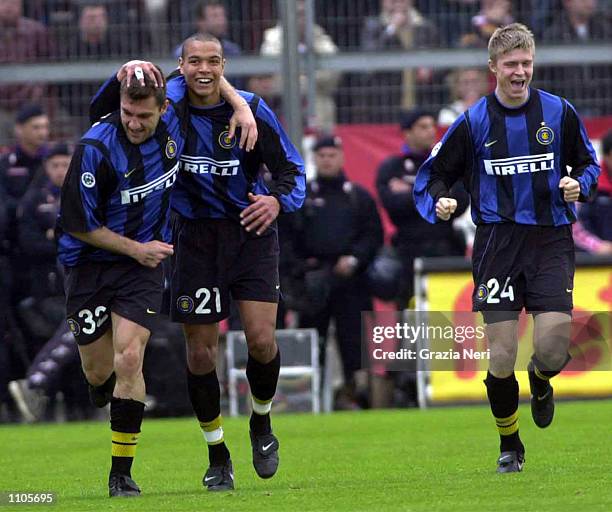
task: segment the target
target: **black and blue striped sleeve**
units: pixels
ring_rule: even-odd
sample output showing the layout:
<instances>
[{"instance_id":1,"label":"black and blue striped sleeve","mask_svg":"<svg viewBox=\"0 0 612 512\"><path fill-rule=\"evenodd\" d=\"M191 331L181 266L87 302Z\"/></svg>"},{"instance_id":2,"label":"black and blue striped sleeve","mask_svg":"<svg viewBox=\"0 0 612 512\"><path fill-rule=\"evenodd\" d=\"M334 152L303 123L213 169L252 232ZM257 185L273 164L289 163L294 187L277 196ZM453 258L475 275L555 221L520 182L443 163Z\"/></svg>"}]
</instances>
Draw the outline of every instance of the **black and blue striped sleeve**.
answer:
<instances>
[{"instance_id":1,"label":"black and blue striped sleeve","mask_svg":"<svg viewBox=\"0 0 612 512\"><path fill-rule=\"evenodd\" d=\"M106 197L110 182L116 181L116 177L110 168L107 162L98 149L90 145L81 143L77 147L71 161L70 166L61 193L61 205L59 221L63 230L67 232L89 232L104 226L104 216Z\"/></svg>"},{"instance_id":2,"label":"black and blue striped sleeve","mask_svg":"<svg viewBox=\"0 0 612 512\"><path fill-rule=\"evenodd\" d=\"M433 149L429 157L422 165L418 171L413 193L416 206L419 213L424 219L433 224L438 221L435 211L435 205L440 197L453 197L450 191L454 184L465 175L472 166L472 156L471 141L468 124L466 117L463 113L447 131L442 139Z\"/></svg>"},{"instance_id":3,"label":"black and blue striped sleeve","mask_svg":"<svg viewBox=\"0 0 612 512\"><path fill-rule=\"evenodd\" d=\"M600 170L595 152L589 139L584 126L573 106L566 101L567 106L565 116L563 129L564 143L563 149L564 163L572 168L571 177L577 180L580 184L580 195L578 200L581 202L586 202L593 198L595 194Z\"/></svg>"},{"instance_id":4,"label":"black and blue striped sleeve","mask_svg":"<svg viewBox=\"0 0 612 512\"><path fill-rule=\"evenodd\" d=\"M117 80L116 75L113 75L101 86L92 99L90 103L89 114L90 121L92 124L98 121L106 115L120 109L120 82Z\"/></svg>"},{"instance_id":5,"label":"black and blue striped sleeve","mask_svg":"<svg viewBox=\"0 0 612 512\"><path fill-rule=\"evenodd\" d=\"M275 115L264 101L260 99L256 112L256 119L259 132L257 147L263 161L272 175L273 181L270 186L270 194L278 199L283 212L293 212L300 208L304 202L306 182L304 164L301 156L289 138Z\"/></svg>"}]
</instances>

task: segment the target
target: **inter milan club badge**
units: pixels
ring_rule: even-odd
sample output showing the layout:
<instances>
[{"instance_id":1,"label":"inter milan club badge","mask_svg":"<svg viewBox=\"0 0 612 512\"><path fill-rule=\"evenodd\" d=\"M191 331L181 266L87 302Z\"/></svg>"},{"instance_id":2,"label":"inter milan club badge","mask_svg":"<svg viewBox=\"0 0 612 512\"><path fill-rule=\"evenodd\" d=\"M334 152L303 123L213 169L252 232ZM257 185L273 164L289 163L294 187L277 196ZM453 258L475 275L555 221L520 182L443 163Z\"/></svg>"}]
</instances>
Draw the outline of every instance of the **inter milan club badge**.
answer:
<instances>
[{"instance_id":1,"label":"inter milan club badge","mask_svg":"<svg viewBox=\"0 0 612 512\"><path fill-rule=\"evenodd\" d=\"M478 287L477 292L477 300L480 301L484 301L487 297L489 293L489 291L487 287L483 284L482 284Z\"/></svg>"},{"instance_id":2,"label":"inter milan club badge","mask_svg":"<svg viewBox=\"0 0 612 512\"><path fill-rule=\"evenodd\" d=\"M177 152L177 145L175 141L169 138L165 149L165 153L168 159L171 159L175 157Z\"/></svg>"},{"instance_id":3,"label":"inter milan club badge","mask_svg":"<svg viewBox=\"0 0 612 512\"><path fill-rule=\"evenodd\" d=\"M80 327L78 323L73 319L68 319L67 321L70 331L74 334L72 335L78 336L80 332Z\"/></svg>"},{"instance_id":4,"label":"inter milan club badge","mask_svg":"<svg viewBox=\"0 0 612 512\"><path fill-rule=\"evenodd\" d=\"M554 132L548 126L543 126L537 130L536 134L536 138L539 143L543 145L548 145L552 143L554 139Z\"/></svg>"},{"instance_id":5,"label":"inter milan club badge","mask_svg":"<svg viewBox=\"0 0 612 512\"><path fill-rule=\"evenodd\" d=\"M235 136L230 138L229 136L229 132L230 131L226 130L219 135L219 137L218 141L220 146L225 149L230 149L235 146L236 142L236 138Z\"/></svg>"},{"instance_id":6,"label":"inter milan club badge","mask_svg":"<svg viewBox=\"0 0 612 512\"><path fill-rule=\"evenodd\" d=\"M189 313L193 310L194 306L194 302L192 298L186 295L182 295L177 300L177 307L180 312L185 313Z\"/></svg>"}]
</instances>

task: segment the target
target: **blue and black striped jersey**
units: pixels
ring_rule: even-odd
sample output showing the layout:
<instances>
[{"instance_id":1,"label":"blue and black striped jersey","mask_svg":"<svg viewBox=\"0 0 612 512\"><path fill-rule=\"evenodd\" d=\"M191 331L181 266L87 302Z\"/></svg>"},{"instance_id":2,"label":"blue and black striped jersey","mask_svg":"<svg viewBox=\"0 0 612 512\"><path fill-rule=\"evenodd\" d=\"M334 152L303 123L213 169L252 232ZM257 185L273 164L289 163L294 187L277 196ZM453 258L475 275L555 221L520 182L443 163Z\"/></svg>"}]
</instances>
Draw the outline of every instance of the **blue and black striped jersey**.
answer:
<instances>
[{"instance_id":1,"label":"blue and black striped jersey","mask_svg":"<svg viewBox=\"0 0 612 512\"><path fill-rule=\"evenodd\" d=\"M70 232L90 232L103 226L121 235L143 243L154 240L169 242L171 238L169 219L170 191L176 180L179 167L178 158L184 147L185 131L174 108L171 104L161 118L153 136L139 145L132 144L128 139L122 126L119 112L112 113L93 125L81 139L73 156L62 191L60 212L58 220L58 254L60 262L68 267L91 261L115 261L127 258L123 255L113 253L87 244L70 235Z\"/></svg>"},{"instance_id":2,"label":"blue and black striped jersey","mask_svg":"<svg viewBox=\"0 0 612 512\"><path fill-rule=\"evenodd\" d=\"M190 106L190 119L185 149L180 159L180 171L172 197L172 209L182 216L192 219L209 218L232 218L238 221L240 212L249 206L248 193L276 196L284 212L293 212L302 206L305 195L305 173L302 158L283 129L275 115L264 101L253 93L237 91L250 105L257 123L259 135L255 149L248 153L238 147L236 137L230 140L228 136L229 119L235 111L226 102L206 108ZM186 95L186 85L183 76L168 80L168 99L180 102ZM260 172L264 163L272 176L272 183L266 184Z\"/></svg>"},{"instance_id":3,"label":"blue and black striped jersey","mask_svg":"<svg viewBox=\"0 0 612 512\"><path fill-rule=\"evenodd\" d=\"M556 226L572 223L576 220L575 204L565 202L559 184L561 177L570 176L580 183L580 201L586 201L595 192L599 171L596 156L582 123L572 105L564 99L541 90L531 88L529 100L522 106L514 109L503 106L493 93L484 97L456 120L433 150L418 172L414 190L415 202L422 217L432 223L438 222L434 207L439 197L448 197L451 186L458 180L462 180L470 194L472 219L477 224L510 222L529 225Z\"/></svg>"}]
</instances>

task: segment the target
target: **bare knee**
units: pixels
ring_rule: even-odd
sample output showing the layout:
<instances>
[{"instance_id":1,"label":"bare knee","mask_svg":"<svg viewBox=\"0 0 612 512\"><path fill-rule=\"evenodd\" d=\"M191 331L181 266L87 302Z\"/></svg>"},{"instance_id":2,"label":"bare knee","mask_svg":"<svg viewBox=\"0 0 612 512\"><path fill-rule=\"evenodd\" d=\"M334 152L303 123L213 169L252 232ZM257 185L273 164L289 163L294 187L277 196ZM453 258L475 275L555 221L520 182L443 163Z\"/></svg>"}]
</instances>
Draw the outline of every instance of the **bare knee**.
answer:
<instances>
[{"instance_id":1,"label":"bare knee","mask_svg":"<svg viewBox=\"0 0 612 512\"><path fill-rule=\"evenodd\" d=\"M108 379L112 372L112 368L107 368L93 362L83 362L82 367L85 376L88 383L94 386L99 386L105 383L107 379Z\"/></svg>"},{"instance_id":2,"label":"bare knee","mask_svg":"<svg viewBox=\"0 0 612 512\"><path fill-rule=\"evenodd\" d=\"M188 367L191 373L200 375L208 373L215 369L218 349L216 344L212 345L208 345L203 343L195 343L187 342L187 361Z\"/></svg>"},{"instance_id":3,"label":"bare knee","mask_svg":"<svg viewBox=\"0 0 612 512\"><path fill-rule=\"evenodd\" d=\"M268 325L267 322L252 326L246 333L247 341L249 352L257 361L264 363L269 362L274 356L276 352L276 346L274 334L274 325Z\"/></svg>"},{"instance_id":4,"label":"bare knee","mask_svg":"<svg viewBox=\"0 0 612 512\"><path fill-rule=\"evenodd\" d=\"M552 347L549 346L545 347L539 347L536 351L536 357L546 368L544 369L554 371L561 370L567 359L567 351L564 346L558 347Z\"/></svg>"},{"instance_id":5,"label":"bare knee","mask_svg":"<svg viewBox=\"0 0 612 512\"><path fill-rule=\"evenodd\" d=\"M141 350L140 343L136 342L131 343L121 350L115 353L114 364L118 380L128 379L132 379L139 375L142 369Z\"/></svg>"},{"instance_id":6,"label":"bare knee","mask_svg":"<svg viewBox=\"0 0 612 512\"><path fill-rule=\"evenodd\" d=\"M216 368L217 355L218 349L218 324L210 325L184 325L184 332L186 341L187 363L190 372L200 375L209 373Z\"/></svg>"},{"instance_id":7,"label":"bare knee","mask_svg":"<svg viewBox=\"0 0 612 512\"><path fill-rule=\"evenodd\" d=\"M505 378L510 376L514 371L516 356L516 351L512 352L506 351L497 351L491 350L490 354L489 369L491 374L498 378Z\"/></svg>"}]
</instances>

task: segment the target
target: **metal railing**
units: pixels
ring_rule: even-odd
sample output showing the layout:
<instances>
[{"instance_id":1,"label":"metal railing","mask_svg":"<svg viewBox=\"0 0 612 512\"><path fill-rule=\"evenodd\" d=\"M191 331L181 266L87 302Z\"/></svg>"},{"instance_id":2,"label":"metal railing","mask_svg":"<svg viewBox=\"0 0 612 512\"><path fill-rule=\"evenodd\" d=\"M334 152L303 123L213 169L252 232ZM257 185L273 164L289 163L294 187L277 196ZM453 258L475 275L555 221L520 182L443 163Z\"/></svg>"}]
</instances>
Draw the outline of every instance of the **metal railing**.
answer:
<instances>
[{"instance_id":1,"label":"metal railing","mask_svg":"<svg viewBox=\"0 0 612 512\"><path fill-rule=\"evenodd\" d=\"M436 112L454 99L447 80L453 69L464 67L484 67L487 59L486 48L461 47L460 32L472 29L473 6L452 2L440 2L446 9L433 10L430 2L412 1L438 33L438 39L412 49L386 48L364 51L363 34L368 21L378 17L379 0L339 0L335 2L305 0L305 43L299 41L297 16L283 16L283 22L293 24L290 34L296 36L292 46L276 57L258 55L267 30L275 26L283 12L296 13L297 0L284 0L279 4L287 9L278 10L277 0L240 1L226 0L228 22L227 36L243 50L241 55L229 55L225 74L243 87L259 93L280 113L297 143L302 128L328 128L335 123L394 122L400 108L416 105ZM26 2L26 13L45 22L51 43L42 55L29 54L21 59L12 59L4 46L0 49L0 115L13 116L17 104L11 98L14 91L24 85L46 84L29 99L45 103L53 114L57 137L77 137L87 126L87 107L92 91L127 59L143 57L154 61L168 72L176 66L175 49L182 39L195 31L194 1L136 1L100 0L106 5L108 30L112 37L85 50L79 39L79 10L71 10L64 0ZM588 44L538 44L534 84L569 98L583 115L612 115L612 65L610 61L612 34L609 21L609 2L600 1L602 32L595 33ZM543 8L543 3L525 0L514 3L513 18L528 22L540 36L546 32L542 20L555 21L556 11ZM324 53L316 51L321 29L329 36L337 50ZM325 101L332 111L329 121L318 119L317 105ZM281 73L287 82L280 89L269 81L267 76ZM10 142L10 133L0 133L0 145ZM324 83L322 76L332 79Z\"/></svg>"}]
</instances>

